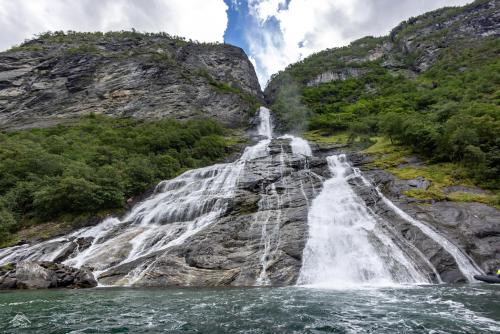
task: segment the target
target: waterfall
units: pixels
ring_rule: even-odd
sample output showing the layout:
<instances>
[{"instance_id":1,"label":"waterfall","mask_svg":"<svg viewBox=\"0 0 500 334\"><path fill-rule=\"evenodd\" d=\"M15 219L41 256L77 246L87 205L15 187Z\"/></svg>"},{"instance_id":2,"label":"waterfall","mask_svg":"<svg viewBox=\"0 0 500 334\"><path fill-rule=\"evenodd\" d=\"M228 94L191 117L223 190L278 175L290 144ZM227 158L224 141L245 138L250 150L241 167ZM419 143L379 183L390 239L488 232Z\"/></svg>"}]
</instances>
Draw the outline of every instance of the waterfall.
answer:
<instances>
[{"instance_id":1,"label":"waterfall","mask_svg":"<svg viewBox=\"0 0 500 334\"><path fill-rule=\"evenodd\" d=\"M110 218L95 226L79 230L64 237L57 238L31 246L24 245L11 247L0 251L0 264L25 260L42 260L53 261L65 254L67 258L63 263L74 267L91 266L96 270L97 275L110 269L156 253L183 243L191 236L217 222L218 218L225 212L234 196L238 178L248 160L268 155L267 150L272 134L269 110L261 107L259 115L260 123L258 127L258 134L265 138L253 146L247 147L241 157L233 163L215 165L188 171L173 179L159 183L150 197L139 203L122 219ZM149 268L133 269L128 275L129 281L123 284L132 284ZM75 248L75 240L91 240L90 245L81 250L79 243Z\"/></svg>"},{"instance_id":2,"label":"waterfall","mask_svg":"<svg viewBox=\"0 0 500 334\"><path fill-rule=\"evenodd\" d=\"M311 157L312 155L312 150L307 140L306 140L302 138L286 134L278 138L281 139L291 139L290 143L292 150L293 154L299 155L305 157Z\"/></svg>"},{"instance_id":3,"label":"waterfall","mask_svg":"<svg viewBox=\"0 0 500 334\"><path fill-rule=\"evenodd\" d=\"M411 224L416 227L428 237L438 243L447 252L452 256L461 272L469 282L476 282L473 276L482 274L482 271L474 261L458 247L445 237L424 223L413 218L402 210L385 196L381 192L378 187L374 187L378 195L387 206L400 217ZM360 173L358 175L365 185L371 186L370 182Z\"/></svg>"},{"instance_id":4,"label":"waterfall","mask_svg":"<svg viewBox=\"0 0 500 334\"><path fill-rule=\"evenodd\" d=\"M73 267L92 266L97 277L119 266L127 274L117 284L132 285L145 276L155 264L155 257L174 246L184 244L194 235L216 223L228 211L235 196L242 173L248 170L264 161L269 170L258 170L269 178L261 183L261 195L252 226L257 228L255 259L251 261L256 285L272 285L272 266L276 261L281 239L283 211L292 202L289 189L296 187L304 197L307 208L308 237L303 251L302 264L297 283L301 285L340 288L366 286L386 286L429 283L428 273L433 271L439 281L439 275L428 259L408 241L397 236L390 224L372 212L349 184L350 179L355 177L371 186L358 170L350 166L344 154L327 157L328 169L332 177L324 181L322 191L315 191L312 178L324 179L312 171L309 165L314 159L309 143L300 137L285 135L274 140L270 111L266 108L260 107L257 133L261 140L246 149L238 160L188 171L173 179L160 182L149 197L136 205L122 218L109 218L95 226L84 228L67 235L33 245L20 245L0 250L0 264L29 260L63 261ZM481 270L464 252L443 236L425 224L409 216L379 192L379 196L388 207L403 219L419 229L429 238L437 243L454 258L460 270L469 281ZM303 176L298 184L290 185L290 172L294 167L296 175ZM303 181L308 178L313 189L306 194Z\"/></svg>"},{"instance_id":5,"label":"waterfall","mask_svg":"<svg viewBox=\"0 0 500 334\"><path fill-rule=\"evenodd\" d=\"M162 182L156 187L154 195L135 206L127 216L122 219L110 218L93 227L75 232L67 237L53 240L30 247L18 249L0 260L2 262L17 261L26 259L52 261L73 244L72 240L80 238L93 238L90 247L75 253L63 263L75 267L89 265L100 271L126 263L182 243L188 238L215 222L224 213L233 197L237 179L244 165L246 156L252 155L252 150L247 150L241 159L231 164L220 164L189 171L172 180Z\"/></svg>"},{"instance_id":6,"label":"waterfall","mask_svg":"<svg viewBox=\"0 0 500 334\"><path fill-rule=\"evenodd\" d=\"M454 244L443 236L438 233L428 226L418 220L414 219L398 207L388 199L377 189L379 195L387 206L393 210L397 214L406 221L417 227L431 239L436 242L453 257L460 271L469 282L475 282L474 275L480 275L482 272L472 259L465 254Z\"/></svg>"},{"instance_id":7,"label":"waterfall","mask_svg":"<svg viewBox=\"0 0 500 334\"><path fill-rule=\"evenodd\" d=\"M303 264L297 284L338 288L368 285L375 285L384 286L405 283L428 283L427 279L412 263L398 246L386 235L379 228L376 220L366 207L362 199L357 196L349 184L348 179L353 175L354 171L347 162L345 155L327 157L328 166L332 177L326 181L320 194L313 200L308 214L309 234L303 254Z\"/></svg>"},{"instance_id":8,"label":"waterfall","mask_svg":"<svg viewBox=\"0 0 500 334\"><path fill-rule=\"evenodd\" d=\"M257 130L259 135L264 137L267 139L271 139L272 137L272 129L271 118L269 109L264 107L260 107L259 112L259 116L260 120L259 125Z\"/></svg>"}]
</instances>

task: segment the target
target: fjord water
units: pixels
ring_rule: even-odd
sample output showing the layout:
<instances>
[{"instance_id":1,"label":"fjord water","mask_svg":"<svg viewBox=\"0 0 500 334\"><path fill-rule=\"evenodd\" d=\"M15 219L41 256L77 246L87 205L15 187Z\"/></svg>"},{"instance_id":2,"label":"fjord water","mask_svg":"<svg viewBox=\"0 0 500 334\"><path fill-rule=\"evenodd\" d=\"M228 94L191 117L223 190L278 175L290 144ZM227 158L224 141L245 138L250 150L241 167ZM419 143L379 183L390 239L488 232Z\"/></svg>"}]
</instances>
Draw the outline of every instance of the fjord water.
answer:
<instances>
[{"instance_id":1,"label":"fjord water","mask_svg":"<svg viewBox=\"0 0 500 334\"><path fill-rule=\"evenodd\" d=\"M0 332L5 333L178 333L434 333L438 334L451 333L500 333L500 290L496 286L481 285L461 286L436 285L403 289L365 289L343 290L308 289L295 287L281 288L165 289L100 288L87 290L63 290L27 291L0 293Z\"/></svg>"},{"instance_id":2,"label":"fjord water","mask_svg":"<svg viewBox=\"0 0 500 334\"><path fill-rule=\"evenodd\" d=\"M0 328L7 333L121 333L190 332L213 333L319 333L323 332L344 333L488 333L500 332L500 291L498 287L481 284L447 285L431 285L422 264L432 266L425 257L416 262L395 239L380 228L378 219L355 193L349 182L353 178L369 183L359 171L351 166L343 153L327 157L330 174L314 198L308 199L308 236L297 286L285 288L166 289L102 288L79 291L26 291L0 293ZM186 172L177 178L160 183L151 196L135 206L127 216L121 219L111 218L96 226L79 230L70 235L33 246L18 246L0 251L0 263L23 260L53 260L68 247L68 239L93 237L91 246L81 251L76 249L65 263L73 266L92 265L97 275L113 267L185 242L193 235L217 222L233 196L240 174L249 160L266 156L273 136L269 110L261 107L258 131L260 141L245 150L240 159L232 163L220 164ZM258 220L275 219L278 223L262 225L260 257L261 271L255 282L256 286L270 284L267 274L270 259L280 236L280 209L272 218L266 210L268 204L264 196L259 204ZM453 256L465 277L471 282L471 275L481 272L469 257L444 237L422 222L412 219L381 194L383 201L399 216L416 226ZM286 135L279 138L289 140L293 155L301 157L305 171L309 173L308 160L313 154L308 142L298 137ZM150 263L146 262L132 270L118 285L133 285L147 273ZM283 195L271 186L267 198L276 198L279 208ZM285 154L282 146L279 166L286 168Z\"/></svg>"}]
</instances>

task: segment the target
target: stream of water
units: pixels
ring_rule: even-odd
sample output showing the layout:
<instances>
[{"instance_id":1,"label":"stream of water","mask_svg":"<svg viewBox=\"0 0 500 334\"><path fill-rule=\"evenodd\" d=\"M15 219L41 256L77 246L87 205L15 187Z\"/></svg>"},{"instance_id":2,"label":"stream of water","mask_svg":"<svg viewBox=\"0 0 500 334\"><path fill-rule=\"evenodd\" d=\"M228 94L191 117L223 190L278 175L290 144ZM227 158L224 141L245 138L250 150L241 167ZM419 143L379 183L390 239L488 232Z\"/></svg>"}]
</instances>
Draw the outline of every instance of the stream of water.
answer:
<instances>
[{"instance_id":1,"label":"stream of water","mask_svg":"<svg viewBox=\"0 0 500 334\"><path fill-rule=\"evenodd\" d=\"M152 195L137 205L122 219L110 218L95 226L77 231L67 236L54 239L32 246L23 245L0 250L0 264L25 260L42 260L55 261L64 254L66 258L63 263L75 267L92 266L97 277L103 272L184 243L190 237L213 224L225 213L235 193L239 177L249 160L269 157L268 147L274 137L270 111L262 106L259 113L259 124L256 130L261 139L255 145L247 147L240 158L231 163L215 165L188 171L178 177L159 183ZM348 181L352 176L359 177L365 184L370 185L358 170L351 167L345 155L334 155L326 158L331 176L324 182L323 189L312 201L306 198L308 206L308 237L303 256L303 263L298 281L299 285L323 286L338 288L365 286L393 286L397 284L419 284L431 282L424 272L398 243L381 229L375 217L355 193ZM261 272L254 285L268 285L267 271L269 260L280 242L281 204L288 194L286 185L282 185L286 192L280 194L274 186L269 188L259 201L259 208L256 218L262 226L260 256ZM417 227L451 254L465 277L470 281L481 271L468 256L444 237L423 223L412 218L379 193L384 202L401 217ZM285 135L278 138L289 140L293 155L304 161L304 172L311 175L306 162L313 154L308 142L300 137ZM132 285L140 280L156 262L153 258L133 268L117 285ZM283 178L283 172L287 167L287 156L282 145L278 163ZM277 210L268 210L271 202L277 203ZM430 262L419 253L428 267ZM79 245L91 243L84 248Z\"/></svg>"}]
</instances>

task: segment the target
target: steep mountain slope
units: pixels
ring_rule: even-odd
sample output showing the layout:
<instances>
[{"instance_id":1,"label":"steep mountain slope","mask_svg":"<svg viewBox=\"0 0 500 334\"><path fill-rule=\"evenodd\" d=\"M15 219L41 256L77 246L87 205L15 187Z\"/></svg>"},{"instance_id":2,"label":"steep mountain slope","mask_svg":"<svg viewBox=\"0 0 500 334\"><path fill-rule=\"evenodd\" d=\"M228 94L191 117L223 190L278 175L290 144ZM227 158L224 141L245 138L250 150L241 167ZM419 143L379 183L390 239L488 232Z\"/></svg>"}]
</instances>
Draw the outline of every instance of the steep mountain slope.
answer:
<instances>
[{"instance_id":1,"label":"steep mountain slope","mask_svg":"<svg viewBox=\"0 0 500 334\"><path fill-rule=\"evenodd\" d=\"M234 46L219 44L203 44L172 37L166 34L142 34L134 32L100 33L55 32L42 35L0 54L0 127L11 128L43 127L90 113L100 113L113 116L130 116L143 119L154 119L168 117L180 119L208 116L232 127L246 125L247 116L255 111L257 101L261 99L260 88L252 65L242 50Z\"/></svg>"},{"instance_id":2,"label":"steep mountain slope","mask_svg":"<svg viewBox=\"0 0 500 334\"><path fill-rule=\"evenodd\" d=\"M424 72L437 62L443 58L448 48L455 46L459 43L465 43L457 46L465 47L469 44L476 47L474 43L493 40L500 35L500 19L499 2L495 0L478 0L468 6L455 8L444 8L407 20L393 29L389 36L379 37L368 36L353 42L346 47L325 50L311 56L297 63L288 66L285 70L273 75L264 92L266 101L271 104L277 103L278 95L284 94L285 83L292 82L300 88L307 86L316 86L323 83L338 81L344 81L350 78L358 78L376 69L381 68L389 70L393 75L400 74L412 78Z\"/></svg>"},{"instance_id":3,"label":"steep mountain slope","mask_svg":"<svg viewBox=\"0 0 500 334\"><path fill-rule=\"evenodd\" d=\"M494 269L500 252L499 236L500 158L500 109L499 105L500 71L500 2L496 0L480 0L464 7L440 9L409 20L394 28L389 36L363 38L346 47L322 51L303 60L274 75L265 90L265 99L275 113L281 131L296 131L318 145L325 152L337 151L352 152L351 161L394 202L414 217L420 217L480 261L487 261L483 268ZM395 218L386 211L376 192L364 189L362 185L355 190L375 212L393 222ZM398 224L397 228L416 245L420 237L404 224Z\"/></svg>"},{"instance_id":4,"label":"steep mountain slope","mask_svg":"<svg viewBox=\"0 0 500 334\"><path fill-rule=\"evenodd\" d=\"M347 130L353 136L367 137L384 134L394 142L409 146L416 152L435 161L460 163L469 176L484 186L494 189L500 188L498 176L500 161L500 147L497 139L500 128L499 88L500 84L500 2L496 0L479 0L467 6L458 8L444 8L406 21L394 29L388 37L367 37L354 42L347 47L323 51L289 67L272 78L265 90L266 99L276 113L284 130L316 130L324 135Z\"/></svg>"},{"instance_id":5,"label":"steep mountain slope","mask_svg":"<svg viewBox=\"0 0 500 334\"><path fill-rule=\"evenodd\" d=\"M205 166L222 160L241 149L240 144L249 138L244 132L262 100L262 94L252 64L241 49L230 45L197 43L164 34L146 34L133 32L89 33L63 32L47 33L0 54L0 245L53 236L82 225L98 222L100 217L122 212L140 195L162 180L172 178L189 169Z\"/></svg>"},{"instance_id":6,"label":"steep mountain slope","mask_svg":"<svg viewBox=\"0 0 500 334\"><path fill-rule=\"evenodd\" d=\"M425 223L409 217L386 198L356 169L352 168L346 155L335 151L326 159L301 138L291 136L273 137L269 111L261 107L258 127L259 143L246 148L241 157L233 162L190 170L175 178L160 183L151 194L122 217L111 217L95 225L39 243L18 245L0 250L0 264L8 267L7 274L0 278L0 289L9 288L13 279L18 279L14 263L51 261L78 268L91 268L101 284L109 285L163 286L278 285L325 283L329 286L390 285L435 282L471 282L474 274L489 270L498 264L489 245L481 244L480 252L470 252L459 240L451 242L440 232L436 232ZM476 231L484 231L484 223Z\"/></svg>"},{"instance_id":7,"label":"steep mountain slope","mask_svg":"<svg viewBox=\"0 0 500 334\"><path fill-rule=\"evenodd\" d=\"M269 285L305 284L343 286L377 285L472 282L474 275L498 268L500 251L499 210L479 203L436 202L435 198L409 199L405 194L436 195L438 191L472 190L452 183L448 174L423 166L422 160L411 155L410 149L441 159L456 159L438 155L448 136L454 142L449 151L465 162L474 160L463 152L476 152L477 164L468 166L486 180L495 182L495 153L497 50L496 1L481 1L462 9L444 9L411 21L422 30L430 24L425 18L455 27L450 36L442 37L451 45L431 51L438 39L431 36L418 43L430 45L418 56L401 42L413 30L407 27L388 38L366 38L347 48L325 51L275 76L266 92L274 110L262 107L251 123L255 125L253 141L237 158L229 159L234 133L211 120L154 122L90 115L74 125L0 133L0 196L0 236L4 228L7 247L0 249L0 264L5 266L0 288L10 288L18 273L13 263L49 261L83 269L88 266L101 284L146 286ZM131 116L150 119L158 116L195 117L200 89L212 91L206 104L215 108L202 113L233 127L247 123L260 93L245 84L231 81L236 72L209 72L225 66L203 66L193 60L204 55L203 48L185 58L172 51L139 53L120 58L119 51L102 50L94 38L114 39L113 34L52 34L41 38L65 49L53 59L62 59L75 52L86 65L93 56L108 67L106 73L118 62L120 72L131 63L138 68L161 58L170 65L151 68L174 80L168 85L158 85L158 77L141 71L141 75L159 96L147 96L148 101L168 101L180 97L177 105L158 115L154 106L127 92L121 78L91 77L88 82L77 64L66 67L79 73L75 82L62 78L69 99L53 100L65 111L60 119L48 114L39 123L28 110L5 112L8 127L41 126L68 120L81 113L80 104L105 106L104 114L124 116L119 106L137 107ZM136 195L160 178L164 180L144 195L127 201L127 211L104 212L105 219L80 218L85 222L57 225L53 234L22 241L18 229L33 225L43 228L51 224L36 225L46 218L64 221L70 215L85 214L93 210L123 208L126 197ZM272 111L282 129L299 130L300 121L309 121L311 144L299 137L273 135ZM115 92L112 82L120 82L116 110L105 95L98 95L100 79L106 81L106 92ZM177 90L180 81L195 95L169 95L162 88ZM383 170L389 166L409 180L401 180ZM131 35L135 43L160 37ZM12 106L35 93L11 97ZM67 48L68 39L79 37L78 46ZM223 116L238 114L244 115L237 123ZM183 50L192 50L183 41L173 40ZM3 225L2 217L9 217L15 228ZM36 53L44 46L20 46ZM358 137L345 144L332 139ZM119 45L128 40L129 33L121 33ZM5 91L16 91L13 80ZM446 167L455 173L456 164ZM412 40L422 35L418 29ZM391 138L372 138L381 134ZM223 112L213 106L225 106Z\"/></svg>"}]
</instances>

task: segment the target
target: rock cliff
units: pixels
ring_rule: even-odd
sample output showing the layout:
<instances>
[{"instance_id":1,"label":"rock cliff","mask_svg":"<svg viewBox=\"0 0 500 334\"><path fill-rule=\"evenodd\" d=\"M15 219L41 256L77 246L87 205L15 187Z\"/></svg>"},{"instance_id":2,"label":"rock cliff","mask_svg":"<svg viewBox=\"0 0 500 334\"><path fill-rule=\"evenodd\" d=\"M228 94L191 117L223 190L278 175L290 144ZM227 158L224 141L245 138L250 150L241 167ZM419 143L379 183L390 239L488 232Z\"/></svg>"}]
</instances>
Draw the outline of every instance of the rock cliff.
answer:
<instances>
[{"instance_id":1,"label":"rock cliff","mask_svg":"<svg viewBox=\"0 0 500 334\"><path fill-rule=\"evenodd\" d=\"M20 245L0 251L0 263L19 263L48 260L54 262L41 262L46 266L80 265L84 264L98 273L99 283L107 285L162 286L219 286L292 285L296 283L303 263L303 251L309 236L308 215L312 201L322 190L324 181L332 177L325 156L352 151L347 147L338 147L326 150L313 146L313 157L294 152L289 137L270 140L265 153L246 161L230 198L212 191L191 190L202 195L197 206L179 192L188 180L182 177L159 186L157 190L136 207L121 221L111 220L69 235L33 245ZM431 282L459 283L467 281L454 257L445 246L405 219L383 200L375 185L379 186L391 200L412 217L421 221L457 246L485 272L492 271L498 264L500 229L496 221L500 214L496 209L477 203L460 203L440 202L428 205L412 201L401 195L400 188L403 182L382 171L364 167L368 159L358 153L352 152L348 155L352 165L363 169L369 185L359 177L351 177L350 185L377 221L380 228L412 259ZM216 184L216 177L224 171L219 168L209 168L198 173L200 185ZM181 200L170 209L153 198L167 198L181 196ZM224 208L221 215L209 224L205 223L218 209ZM10 275L5 275L4 289L11 281Z\"/></svg>"},{"instance_id":2,"label":"rock cliff","mask_svg":"<svg viewBox=\"0 0 500 334\"><path fill-rule=\"evenodd\" d=\"M307 237L307 215L309 202L321 190L321 179L315 171L321 173L325 163L319 159L311 159L292 154L289 140L273 140L269 147L269 155L248 161L238 183L235 197L228 212L214 224L194 235L181 245L175 246L167 250L112 269L104 273L100 279L105 284L119 284L128 273L136 267L155 259L135 284L149 286L182 285L207 286L228 285L248 286L257 285L289 285L295 283L301 266L302 251Z\"/></svg>"},{"instance_id":3,"label":"rock cliff","mask_svg":"<svg viewBox=\"0 0 500 334\"><path fill-rule=\"evenodd\" d=\"M109 33L70 33L45 34L0 54L0 128L15 129L46 126L68 121L82 115L92 113L123 117L150 119L169 117L179 119L198 117L211 117L230 127L246 126L248 117L255 112L261 93L254 69L242 49L226 44L202 44L171 37L165 34L141 34L133 32Z\"/></svg>"}]
</instances>

